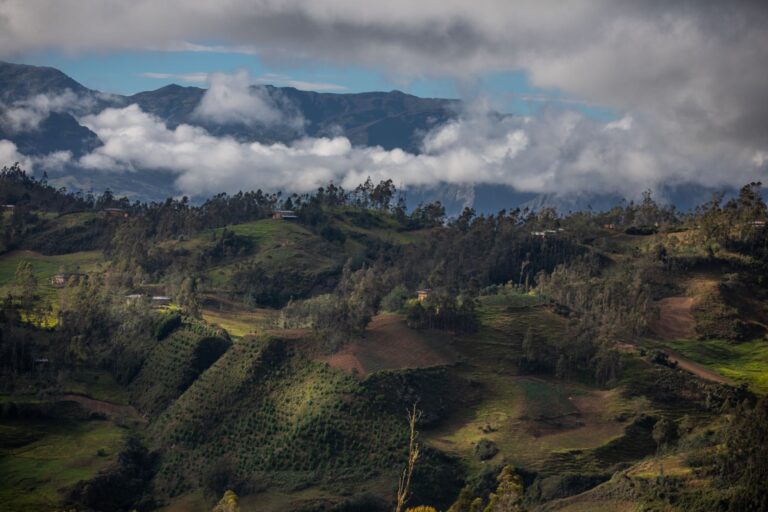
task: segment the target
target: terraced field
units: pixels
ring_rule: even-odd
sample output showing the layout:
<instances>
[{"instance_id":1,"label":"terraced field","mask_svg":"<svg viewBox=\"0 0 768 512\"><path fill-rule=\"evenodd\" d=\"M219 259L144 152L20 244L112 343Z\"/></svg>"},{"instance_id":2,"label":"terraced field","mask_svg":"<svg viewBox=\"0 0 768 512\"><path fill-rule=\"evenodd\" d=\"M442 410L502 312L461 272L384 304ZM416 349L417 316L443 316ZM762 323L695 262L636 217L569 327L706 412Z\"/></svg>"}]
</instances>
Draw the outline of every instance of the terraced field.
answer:
<instances>
[{"instance_id":1,"label":"terraced field","mask_svg":"<svg viewBox=\"0 0 768 512\"><path fill-rule=\"evenodd\" d=\"M207 337L183 328L177 330L164 340L159 341L130 385L129 390L132 402L138 405L141 412L153 417L162 412L191 385L195 378L206 368L207 361L200 361L200 354ZM211 359L225 347L223 347L209 355Z\"/></svg>"},{"instance_id":2,"label":"terraced field","mask_svg":"<svg viewBox=\"0 0 768 512\"><path fill-rule=\"evenodd\" d=\"M347 474L362 482L390 469L401 461L405 433L403 422L368 408L356 380L323 364L314 363L293 352L290 341L265 338L246 337L235 342L229 350L194 382L150 427L151 438L166 454L159 481L163 492L173 495L185 492L200 476L189 468L215 464L225 454L233 454L224 461L232 475L246 479L262 471L269 471L277 485L315 484ZM367 455L361 457L362 447Z\"/></svg>"}]
</instances>

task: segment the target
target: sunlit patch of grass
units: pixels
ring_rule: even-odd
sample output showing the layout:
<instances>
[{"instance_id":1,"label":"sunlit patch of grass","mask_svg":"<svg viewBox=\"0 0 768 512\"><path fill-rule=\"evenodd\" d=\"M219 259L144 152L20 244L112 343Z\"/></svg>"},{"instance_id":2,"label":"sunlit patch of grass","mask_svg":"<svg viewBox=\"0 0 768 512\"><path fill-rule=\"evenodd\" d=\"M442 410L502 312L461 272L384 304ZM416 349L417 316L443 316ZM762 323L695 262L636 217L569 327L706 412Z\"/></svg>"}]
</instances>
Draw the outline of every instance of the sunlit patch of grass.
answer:
<instances>
[{"instance_id":1,"label":"sunlit patch of grass","mask_svg":"<svg viewBox=\"0 0 768 512\"><path fill-rule=\"evenodd\" d=\"M256 332L268 322L269 315L267 310L228 309L204 308L202 312L203 317L206 322L216 325L226 330L230 335L240 337Z\"/></svg>"},{"instance_id":2,"label":"sunlit patch of grass","mask_svg":"<svg viewBox=\"0 0 768 512\"><path fill-rule=\"evenodd\" d=\"M53 313L53 311L45 311L41 313L36 312L32 313L25 311L21 311L20 315L20 319L22 322L30 324L38 328L45 329L51 329L58 325L58 316Z\"/></svg>"},{"instance_id":3,"label":"sunlit patch of grass","mask_svg":"<svg viewBox=\"0 0 768 512\"><path fill-rule=\"evenodd\" d=\"M746 383L755 391L761 393L768 393L768 341L761 339L738 343L734 343L722 340L686 340L666 341L660 344L676 351L696 362L705 366L739 383Z\"/></svg>"},{"instance_id":4,"label":"sunlit patch of grass","mask_svg":"<svg viewBox=\"0 0 768 512\"><path fill-rule=\"evenodd\" d=\"M51 285L50 281L53 276L60 272L81 272L85 273L97 271L105 260L103 253L99 251L88 251L59 255L46 256L32 251L14 251L0 256L0 297L16 293L14 284L16 271L19 264L24 261L30 262L38 284L37 294L39 299L36 303L38 311L34 313L22 312L22 320L42 328L51 328L57 325L58 296L62 290Z\"/></svg>"}]
</instances>

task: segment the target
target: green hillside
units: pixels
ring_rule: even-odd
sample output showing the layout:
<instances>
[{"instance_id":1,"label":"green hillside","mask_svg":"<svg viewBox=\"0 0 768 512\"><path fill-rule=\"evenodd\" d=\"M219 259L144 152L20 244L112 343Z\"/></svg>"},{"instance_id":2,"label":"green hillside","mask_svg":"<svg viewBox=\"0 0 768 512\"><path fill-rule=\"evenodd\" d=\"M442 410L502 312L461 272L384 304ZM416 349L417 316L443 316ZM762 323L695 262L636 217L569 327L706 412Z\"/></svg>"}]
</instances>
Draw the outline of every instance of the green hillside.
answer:
<instances>
[{"instance_id":1,"label":"green hillside","mask_svg":"<svg viewBox=\"0 0 768 512\"><path fill-rule=\"evenodd\" d=\"M0 291L7 296L0 314L0 495L13 509L136 510L211 510L227 490L240 496L242 509L273 512L392 511L401 473L419 445L407 506L429 505L443 512L481 511L506 491L524 510L729 510L758 510L766 437L768 338L768 230L750 220L766 208L753 184L724 206L711 203L685 216L650 199L599 213L509 212L477 217L470 209L450 220L437 202L405 212L386 183L349 192L333 186L289 198L257 192L215 196L200 206L181 200L135 206L109 196L88 201L6 173L0 177L28 195L32 203L3 218L4 244L0 259ZM55 288L49 281L58 272L83 274ZM295 220L271 219L272 210L293 208ZM415 408L414 445L410 445L408 416Z\"/></svg>"}]
</instances>

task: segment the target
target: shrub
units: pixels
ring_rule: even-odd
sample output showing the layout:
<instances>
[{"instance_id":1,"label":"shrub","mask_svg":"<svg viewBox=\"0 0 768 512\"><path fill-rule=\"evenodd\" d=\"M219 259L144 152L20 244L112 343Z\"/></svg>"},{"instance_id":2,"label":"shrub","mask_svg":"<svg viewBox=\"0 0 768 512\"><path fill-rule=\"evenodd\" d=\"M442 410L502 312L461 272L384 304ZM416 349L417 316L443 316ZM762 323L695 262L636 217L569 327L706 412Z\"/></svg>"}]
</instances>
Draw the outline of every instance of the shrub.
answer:
<instances>
[{"instance_id":1,"label":"shrub","mask_svg":"<svg viewBox=\"0 0 768 512\"><path fill-rule=\"evenodd\" d=\"M475 457L482 461L484 461L493 458L497 454L499 450L495 443L488 439L482 439L474 446L474 453Z\"/></svg>"},{"instance_id":2,"label":"shrub","mask_svg":"<svg viewBox=\"0 0 768 512\"><path fill-rule=\"evenodd\" d=\"M399 284L392 289L381 301L381 309L385 311L396 312L402 309L409 295L407 288L403 285Z\"/></svg>"},{"instance_id":3,"label":"shrub","mask_svg":"<svg viewBox=\"0 0 768 512\"><path fill-rule=\"evenodd\" d=\"M162 317L155 330L155 336L158 341L163 340L181 325L182 321L181 315L177 313L171 313Z\"/></svg>"}]
</instances>

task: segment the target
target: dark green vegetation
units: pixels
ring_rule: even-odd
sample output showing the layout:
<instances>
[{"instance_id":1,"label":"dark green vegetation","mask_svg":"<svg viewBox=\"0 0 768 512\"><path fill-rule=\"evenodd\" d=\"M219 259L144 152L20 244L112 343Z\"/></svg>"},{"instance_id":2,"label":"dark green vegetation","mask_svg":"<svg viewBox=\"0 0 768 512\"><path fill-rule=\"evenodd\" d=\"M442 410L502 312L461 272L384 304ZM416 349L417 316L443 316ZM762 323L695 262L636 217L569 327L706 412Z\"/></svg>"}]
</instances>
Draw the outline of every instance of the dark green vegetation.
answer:
<instances>
[{"instance_id":1,"label":"dark green vegetation","mask_svg":"<svg viewBox=\"0 0 768 512\"><path fill-rule=\"evenodd\" d=\"M533 510L761 510L765 508L766 384L768 377L768 297L766 208L754 183L727 204L715 199L687 216L657 205L650 197L603 213L509 212L477 217L471 209L447 222L439 202L406 211L392 182L366 183L351 192L331 185L312 194L284 196L255 192L217 196L198 206L184 199L142 205L105 194L95 198L54 189L14 168L0 173L0 203L16 206L2 214L0 350L0 499L9 510L211 510L228 489L236 492L243 511L390 510L409 444L406 411L417 403L422 456L416 465L410 503L458 512L506 507ZM296 220L271 219L274 209L295 209Z\"/></svg>"}]
</instances>

